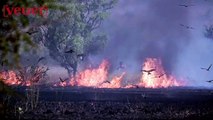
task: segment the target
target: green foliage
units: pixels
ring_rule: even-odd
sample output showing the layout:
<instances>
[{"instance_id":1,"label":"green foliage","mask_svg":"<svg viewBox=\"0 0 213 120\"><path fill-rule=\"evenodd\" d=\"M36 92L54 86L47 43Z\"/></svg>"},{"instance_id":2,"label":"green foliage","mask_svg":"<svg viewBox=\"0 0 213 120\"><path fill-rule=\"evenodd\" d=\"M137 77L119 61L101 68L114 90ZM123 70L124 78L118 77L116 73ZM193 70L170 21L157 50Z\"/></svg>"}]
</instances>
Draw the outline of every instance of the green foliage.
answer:
<instances>
[{"instance_id":1,"label":"green foliage","mask_svg":"<svg viewBox=\"0 0 213 120\"><path fill-rule=\"evenodd\" d=\"M94 31L100 26L103 21L109 14L109 10L113 7L117 0L73 0L67 1L69 0L63 0L63 2L58 2L62 5L65 5L67 9L66 11L60 11L52 10L49 17L55 19L58 15L65 16L59 20L48 26L46 31L44 32L42 36L45 36L45 40L42 39L44 46L48 48L50 56L61 64L61 66L67 69L69 74L71 71L75 74L77 70L77 65L80 61L77 56L80 54L89 54L96 53L103 48L107 40L105 35L94 35ZM68 54L64 52L69 50L71 49L75 52Z\"/></svg>"},{"instance_id":2,"label":"green foliage","mask_svg":"<svg viewBox=\"0 0 213 120\"><path fill-rule=\"evenodd\" d=\"M4 17L3 15L3 11L1 11L0 18L0 63L4 65L2 66L1 64L0 68L0 72L5 66L9 66L10 68L19 66L21 50L30 50L31 47L35 48L36 46L33 41L32 38L33 38L28 32L38 28L39 27L43 24L47 24L47 20L48 22L51 21L43 17L38 15L39 16L26 16L22 15L16 16L13 15L8 17ZM0 9L3 10L4 5L8 5L10 7L26 7L24 8L31 7L37 7L45 5L50 9L58 9L62 10L65 9L61 6L55 4L57 0L1 0ZM0 81L0 93L6 95L15 96L13 97L20 96L20 95L14 91L11 87L7 86L1 79Z\"/></svg>"},{"instance_id":3,"label":"green foliage","mask_svg":"<svg viewBox=\"0 0 213 120\"><path fill-rule=\"evenodd\" d=\"M41 16L25 16L21 15L17 16L3 17L3 11L1 11L0 22L0 60L2 61L6 61L5 63L13 67L18 65L20 57L20 48L22 47L26 48L35 47L35 43L33 45L32 38L27 32L37 27L39 27L38 23L42 23L40 22L45 20L46 19ZM55 0L1 0L0 10L1 9L2 10L4 5L7 5L11 7L30 7L41 6L45 5L49 7L49 9L62 9L62 7L55 4Z\"/></svg>"}]
</instances>

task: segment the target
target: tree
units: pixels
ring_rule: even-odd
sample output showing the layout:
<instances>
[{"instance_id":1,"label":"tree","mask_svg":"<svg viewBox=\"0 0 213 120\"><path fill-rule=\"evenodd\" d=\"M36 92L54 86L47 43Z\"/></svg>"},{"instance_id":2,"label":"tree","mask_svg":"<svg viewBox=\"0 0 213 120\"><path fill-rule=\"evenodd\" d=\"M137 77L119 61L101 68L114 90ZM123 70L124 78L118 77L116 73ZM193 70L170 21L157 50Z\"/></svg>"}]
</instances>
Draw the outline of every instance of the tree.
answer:
<instances>
[{"instance_id":1,"label":"tree","mask_svg":"<svg viewBox=\"0 0 213 120\"><path fill-rule=\"evenodd\" d=\"M38 16L27 16L21 15L17 16L13 15L8 17L4 17L3 15L3 11L1 11L0 18L0 61L12 67L16 66L19 62L21 49L28 50L29 50L29 47L34 47L37 45L33 44L31 36L30 37L29 32L36 28L42 26L40 25L48 23L47 22L46 18L42 16L36 15ZM39 6L46 6L50 9L60 9L64 8L55 4L55 0L5 0L1 0L1 2L0 9L3 10L4 6L4 5L8 5L10 7L26 7L24 8Z\"/></svg>"},{"instance_id":2,"label":"tree","mask_svg":"<svg viewBox=\"0 0 213 120\"><path fill-rule=\"evenodd\" d=\"M68 73L70 77L75 75L77 71L78 64L82 59L82 58L91 53L93 53L99 49L97 48L102 48L106 41L106 35L94 35L96 29L100 26L102 22L107 16L109 10L113 7L117 0L73 0L65 3L69 9L69 11L50 11L50 17L54 18L54 17L65 13L66 17L48 26L47 29L42 32L45 39L42 41L45 47L47 47L49 51L49 55L55 60L60 63L61 66L67 69Z\"/></svg>"},{"instance_id":3,"label":"tree","mask_svg":"<svg viewBox=\"0 0 213 120\"><path fill-rule=\"evenodd\" d=\"M32 38L29 32L41 26L41 25L49 23L49 20L41 16L33 16L35 17L29 16L22 16L24 15L5 17L3 15L3 9L4 5L8 5L10 7L26 7L41 6L46 5L49 9L53 9L55 10L60 9L60 10L65 8L55 4L55 0L1 0L0 9L1 9L0 16L0 63L1 63L0 67L0 72L2 72L1 70L4 70L3 66L8 68L8 65L10 69L13 67L17 67L20 61L19 62L21 51L28 51L30 47L35 47L37 46L33 43ZM20 95L15 92L12 88L6 85L3 81L4 80L0 78L0 93L5 95L8 96L15 96L13 97L20 96ZM2 104L2 100L0 100L0 104ZM2 111L1 107L0 111Z\"/></svg>"}]
</instances>

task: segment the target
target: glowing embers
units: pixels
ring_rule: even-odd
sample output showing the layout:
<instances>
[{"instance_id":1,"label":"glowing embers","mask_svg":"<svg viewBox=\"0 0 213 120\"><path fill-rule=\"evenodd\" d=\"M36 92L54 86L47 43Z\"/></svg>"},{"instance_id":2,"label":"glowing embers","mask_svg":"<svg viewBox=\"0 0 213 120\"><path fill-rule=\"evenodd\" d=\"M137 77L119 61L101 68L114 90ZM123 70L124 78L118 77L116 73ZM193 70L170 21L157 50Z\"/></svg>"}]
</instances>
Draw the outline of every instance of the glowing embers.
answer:
<instances>
[{"instance_id":1,"label":"glowing embers","mask_svg":"<svg viewBox=\"0 0 213 120\"><path fill-rule=\"evenodd\" d=\"M183 84L179 82L175 79L176 78L170 75L167 75L165 71L162 66L161 60L153 58L147 58L144 63L143 66L141 79L139 85L140 86L148 88L164 88L174 86L180 86Z\"/></svg>"}]
</instances>

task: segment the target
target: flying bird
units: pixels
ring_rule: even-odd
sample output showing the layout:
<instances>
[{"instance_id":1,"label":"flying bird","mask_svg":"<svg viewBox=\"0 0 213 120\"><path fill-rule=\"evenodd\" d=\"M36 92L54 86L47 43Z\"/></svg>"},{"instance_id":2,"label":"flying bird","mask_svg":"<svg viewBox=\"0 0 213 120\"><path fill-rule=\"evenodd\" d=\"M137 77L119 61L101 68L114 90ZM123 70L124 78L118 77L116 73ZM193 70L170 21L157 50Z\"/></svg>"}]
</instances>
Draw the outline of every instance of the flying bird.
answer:
<instances>
[{"instance_id":1,"label":"flying bird","mask_svg":"<svg viewBox=\"0 0 213 120\"><path fill-rule=\"evenodd\" d=\"M190 7L195 5L189 5L181 4L178 6L185 7Z\"/></svg>"},{"instance_id":2,"label":"flying bird","mask_svg":"<svg viewBox=\"0 0 213 120\"><path fill-rule=\"evenodd\" d=\"M125 67L122 61L120 61L119 64L118 69L117 67L118 70L122 69L126 68Z\"/></svg>"},{"instance_id":3,"label":"flying bird","mask_svg":"<svg viewBox=\"0 0 213 120\"><path fill-rule=\"evenodd\" d=\"M207 71L211 71L210 70L212 66L212 64L207 68L200 68Z\"/></svg>"},{"instance_id":4,"label":"flying bird","mask_svg":"<svg viewBox=\"0 0 213 120\"><path fill-rule=\"evenodd\" d=\"M45 57L41 57L38 59L38 63L44 59L45 59Z\"/></svg>"},{"instance_id":5,"label":"flying bird","mask_svg":"<svg viewBox=\"0 0 213 120\"><path fill-rule=\"evenodd\" d=\"M46 70L46 71L50 70L48 66Z\"/></svg>"},{"instance_id":6,"label":"flying bird","mask_svg":"<svg viewBox=\"0 0 213 120\"><path fill-rule=\"evenodd\" d=\"M110 85L111 82L107 80L102 83L109 83Z\"/></svg>"},{"instance_id":7,"label":"flying bird","mask_svg":"<svg viewBox=\"0 0 213 120\"><path fill-rule=\"evenodd\" d=\"M62 79L60 76L59 78L62 83L63 83L69 79L70 78Z\"/></svg>"},{"instance_id":8,"label":"flying bird","mask_svg":"<svg viewBox=\"0 0 213 120\"><path fill-rule=\"evenodd\" d=\"M140 71L145 72L149 75L152 74L150 73L156 70L157 69L151 69L149 70L142 70Z\"/></svg>"},{"instance_id":9,"label":"flying bird","mask_svg":"<svg viewBox=\"0 0 213 120\"><path fill-rule=\"evenodd\" d=\"M132 84L133 87L134 85L134 88L139 88L139 86L137 85Z\"/></svg>"},{"instance_id":10,"label":"flying bird","mask_svg":"<svg viewBox=\"0 0 213 120\"><path fill-rule=\"evenodd\" d=\"M210 81L205 81L210 83L213 82L213 80L208 80Z\"/></svg>"},{"instance_id":11,"label":"flying bird","mask_svg":"<svg viewBox=\"0 0 213 120\"><path fill-rule=\"evenodd\" d=\"M193 27L182 24L180 24L180 26L185 27L187 29L195 29Z\"/></svg>"},{"instance_id":12,"label":"flying bird","mask_svg":"<svg viewBox=\"0 0 213 120\"><path fill-rule=\"evenodd\" d=\"M164 73L160 75L157 77L160 78L166 74Z\"/></svg>"},{"instance_id":13,"label":"flying bird","mask_svg":"<svg viewBox=\"0 0 213 120\"><path fill-rule=\"evenodd\" d=\"M26 32L27 34L31 35L37 33L39 31L30 31Z\"/></svg>"},{"instance_id":14,"label":"flying bird","mask_svg":"<svg viewBox=\"0 0 213 120\"><path fill-rule=\"evenodd\" d=\"M64 52L67 53L74 53L75 51L71 49L67 51Z\"/></svg>"}]
</instances>

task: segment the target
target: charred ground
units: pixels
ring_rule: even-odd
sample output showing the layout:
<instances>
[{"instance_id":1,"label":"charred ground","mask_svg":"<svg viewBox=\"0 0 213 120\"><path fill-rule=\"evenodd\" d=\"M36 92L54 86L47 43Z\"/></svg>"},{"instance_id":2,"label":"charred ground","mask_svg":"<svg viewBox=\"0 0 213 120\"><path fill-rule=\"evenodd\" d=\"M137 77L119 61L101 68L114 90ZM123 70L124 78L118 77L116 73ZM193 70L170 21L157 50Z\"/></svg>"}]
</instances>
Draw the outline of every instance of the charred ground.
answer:
<instances>
[{"instance_id":1,"label":"charred ground","mask_svg":"<svg viewBox=\"0 0 213 120\"><path fill-rule=\"evenodd\" d=\"M102 120L107 119L126 119L130 120L135 119L185 119L212 119L213 111L213 90L207 89L203 89L184 87L171 88L159 89L147 89L143 88L135 89L107 89L85 88L74 87L70 88L62 88L58 87L52 88L47 88L42 87L40 94L38 106L33 110L29 110L20 114L17 110L15 113L15 109L19 107L24 109L26 103L23 101L15 101L9 104L14 107L7 112L5 118L8 119L19 119L17 118L26 119L89 119L93 120L96 119ZM26 88L18 88L22 94Z\"/></svg>"}]
</instances>

